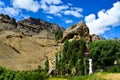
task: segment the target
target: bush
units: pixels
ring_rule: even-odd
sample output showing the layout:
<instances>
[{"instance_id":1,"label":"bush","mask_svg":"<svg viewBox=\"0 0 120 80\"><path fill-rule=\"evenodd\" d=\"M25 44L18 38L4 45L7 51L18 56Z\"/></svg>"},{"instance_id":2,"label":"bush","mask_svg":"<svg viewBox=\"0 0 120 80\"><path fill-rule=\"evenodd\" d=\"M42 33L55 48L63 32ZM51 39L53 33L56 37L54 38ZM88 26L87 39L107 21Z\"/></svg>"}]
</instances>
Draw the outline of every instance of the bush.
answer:
<instances>
[{"instance_id":1,"label":"bush","mask_svg":"<svg viewBox=\"0 0 120 80\"><path fill-rule=\"evenodd\" d=\"M10 70L0 67L0 80L45 80L46 78L45 79L45 74L43 74L43 73L40 69L29 71L14 71ZM40 73L40 71L41 71L41 72Z\"/></svg>"},{"instance_id":2,"label":"bush","mask_svg":"<svg viewBox=\"0 0 120 80\"><path fill-rule=\"evenodd\" d=\"M56 30L55 33L55 39L56 41L60 40L63 36L63 32L60 30Z\"/></svg>"},{"instance_id":3,"label":"bush","mask_svg":"<svg viewBox=\"0 0 120 80\"><path fill-rule=\"evenodd\" d=\"M101 40L103 41L96 41L91 43L90 46L90 58L92 58L93 63L93 67L94 71L98 70L99 69L103 69L104 70L107 66L111 66L114 65L114 61L118 60L119 58L120 60L120 45L117 41L111 40L105 40L107 41Z\"/></svg>"},{"instance_id":4,"label":"bush","mask_svg":"<svg viewBox=\"0 0 120 80\"><path fill-rule=\"evenodd\" d=\"M120 72L120 65L116 65L111 67L108 69L108 72L112 72L112 73L116 72Z\"/></svg>"}]
</instances>

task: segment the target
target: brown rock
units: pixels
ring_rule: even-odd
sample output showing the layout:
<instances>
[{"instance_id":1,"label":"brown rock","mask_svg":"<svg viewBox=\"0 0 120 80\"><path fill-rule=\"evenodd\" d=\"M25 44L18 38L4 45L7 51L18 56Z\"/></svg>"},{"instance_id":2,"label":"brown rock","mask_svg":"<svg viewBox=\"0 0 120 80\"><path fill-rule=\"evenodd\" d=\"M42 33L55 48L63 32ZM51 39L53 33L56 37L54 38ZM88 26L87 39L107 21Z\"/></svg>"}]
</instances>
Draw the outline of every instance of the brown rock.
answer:
<instances>
[{"instance_id":1,"label":"brown rock","mask_svg":"<svg viewBox=\"0 0 120 80\"><path fill-rule=\"evenodd\" d=\"M54 34L55 30L62 30L64 29L58 26L60 25L50 23L45 21L41 19L38 19L30 17L30 18L22 20L16 23L19 25L17 26L17 30L24 33L24 34L29 35L29 34L32 35L37 35L41 37L47 38L49 37L47 36L52 36L48 38L53 38L54 38ZM48 34L49 33L51 34Z\"/></svg>"},{"instance_id":2,"label":"brown rock","mask_svg":"<svg viewBox=\"0 0 120 80\"><path fill-rule=\"evenodd\" d=\"M0 29L5 30L15 30L17 25L15 19L14 18L10 18L8 15L0 14L0 22L1 26L0 24Z\"/></svg>"},{"instance_id":3,"label":"brown rock","mask_svg":"<svg viewBox=\"0 0 120 80\"><path fill-rule=\"evenodd\" d=\"M36 35L34 36L38 35L36 36L47 38L54 39L54 32L57 30L62 30L63 32L64 28L61 28L59 25L51 23L48 22L38 18L34 18L30 17L31 18L26 19L16 22L16 21L15 19L10 17L10 16L2 14L0 14L0 30L2 30L13 31L22 33L26 36L31 36Z\"/></svg>"},{"instance_id":4,"label":"brown rock","mask_svg":"<svg viewBox=\"0 0 120 80\"><path fill-rule=\"evenodd\" d=\"M104 39L99 36L95 34L94 34L92 35L91 36L91 40L92 42L98 40L102 40Z\"/></svg>"},{"instance_id":5,"label":"brown rock","mask_svg":"<svg viewBox=\"0 0 120 80\"><path fill-rule=\"evenodd\" d=\"M78 23L73 25L69 28L63 33L63 37L62 41L63 43L65 39L75 39L73 38L80 39L82 36L85 40L87 44L88 43L90 42L90 38L89 29L86 24L82 23L84 22L80 22Z\"/></svg>"}]
</instances>

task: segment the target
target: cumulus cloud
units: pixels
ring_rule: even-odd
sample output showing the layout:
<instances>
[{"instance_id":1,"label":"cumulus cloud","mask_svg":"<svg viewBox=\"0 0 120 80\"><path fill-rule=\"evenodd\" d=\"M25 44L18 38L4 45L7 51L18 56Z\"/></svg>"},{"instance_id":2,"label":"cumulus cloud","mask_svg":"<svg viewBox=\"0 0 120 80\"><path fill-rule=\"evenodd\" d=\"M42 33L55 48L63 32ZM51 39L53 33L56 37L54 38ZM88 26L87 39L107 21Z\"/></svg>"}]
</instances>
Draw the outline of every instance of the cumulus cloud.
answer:
<instances>
[{"instance_id":1,"label":"cumulus cloud","mask_svg":"<svg viewBox=\"0 0 120 80\"><path fill-rule=\"evenodd\" d=\"M24 10L22 9L33 12L38 12L40 10L44 13L49 15L50 14L61 17L64 15L65 16L66 14L66 16L70 15L68 16L73 16L79 18L83 16L81 13L83 11L82 8L76 7L72 4L70 3L65 4L61 1L63 0L38 0L40 1L36 0L12 0L10 1L12 5L5 5L5 3L0 0L0 13L8 14L9 15L13 17L17 17L15 16L21 17L19 16L24 17L24 16L27 17L26 15L23 15L22 11ZM48 17L49 19L52 17Z\"/></svg>"},{"instance_id":2,"label":"cumulus cloud","mask_svg":"<svg viewBox=\"0 0 120 80\"><path fill-rule=\"evenodd\" d=\"M39 10L40 6L38 2L33 0L28 0L30 1L26 0L12 0L12 3L13 7L23 9L34 12L37 12Z\"/></svg>"},{"instance_id":3,"label":"cumulus cloud","mask_svg":"<svg viewBox=\"0 0 120 80\"><path fill-rule=\"evenodd\" d=\"M5 7L7 8L4 8L3 12L7 14L8 13L13 16L18 15L20 11L21 10L18 10L14 8L10 7Z\"/></svg>"},{"instance_id":4,"label":"cumulus cloud","mask_svg":"<svg viewBox=\"0 0 120 80\"><path fill-rule=\"evenodd\" d=\"M85 21L87 22L91 22L96 19L96 18L95 14L90 14L90 15L85 17Z\"/></svg>"},{"instance_id":5,"label":"cumulus cloud","mask_svg":"<svg viewBox=\"0 0 120 80\"><path fill-rule=\"evenodd\" d=\"M0 13L5 14L7 14L11 16L15 16L19 14L20 10L18 9L16 9L12 7L5 6L4 2L0 1Z\"/></svg>"},{"instance_id":6,"label":"cumulus cloud","mask_svg":"<svg viewBox=\"0 0 120 80\"><path fill-rule=\"evenodd\" d=\"M98 34L103 34L105 31L110 30L111 30L109 26L115 27L116 25L120 25L120 2L117 2L113 4L113 7L107 10L104 10L104 9L98 12L97 16L94 15L96 14L91 14L85 17L86 24L87 24L90 30L90 34L95 34L93 33ZM99 18L96 18L97 17Z\"/></svg>"},{"instance_id":7,"label":"cumulus cloud","mask_svg":"<svg viewBox=\"0 0 120 80\"><path fill-rule=\"evenodd\" d=\"M72 20L66 20L65 22L66 24L71 23L74 21Z\"/></svg>"},{"instance_id":8,"label":"cumulus cloud","mask_svg":"<svg viewBox=\"0 0 120 80\"><path fill-rule=\"evenodd\" d=\"M27 13L26 15L22 14L22 11L19 9L14 7L8 6L6 6L6 4L0 0L0 14L6 14L12 17L16 17L17 20L21 19L22 17L22 19L28 17Z\"/></svg>"}]
</instances>

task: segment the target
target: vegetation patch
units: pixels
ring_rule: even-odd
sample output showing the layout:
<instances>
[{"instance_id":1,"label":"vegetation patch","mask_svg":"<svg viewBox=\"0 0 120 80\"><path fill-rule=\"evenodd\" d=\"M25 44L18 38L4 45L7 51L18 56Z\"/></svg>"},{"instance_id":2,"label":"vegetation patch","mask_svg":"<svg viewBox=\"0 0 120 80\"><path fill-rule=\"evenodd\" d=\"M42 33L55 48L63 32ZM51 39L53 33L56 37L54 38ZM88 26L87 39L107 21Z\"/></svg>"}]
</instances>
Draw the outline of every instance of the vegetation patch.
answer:
<instances>
[{"instance_id":1,"label":"vegetation patch","mask_svg":"<svg viewBox=\"0 0 120 80\"><path fill-rule=\"evenodd\" d=\"M40 67L38 69L30 71L14 71L7 69L6 69L2 67L0 67L0 80L45 80L46 78L44 71L42 71Z\"/></svg>"}]
</instances>

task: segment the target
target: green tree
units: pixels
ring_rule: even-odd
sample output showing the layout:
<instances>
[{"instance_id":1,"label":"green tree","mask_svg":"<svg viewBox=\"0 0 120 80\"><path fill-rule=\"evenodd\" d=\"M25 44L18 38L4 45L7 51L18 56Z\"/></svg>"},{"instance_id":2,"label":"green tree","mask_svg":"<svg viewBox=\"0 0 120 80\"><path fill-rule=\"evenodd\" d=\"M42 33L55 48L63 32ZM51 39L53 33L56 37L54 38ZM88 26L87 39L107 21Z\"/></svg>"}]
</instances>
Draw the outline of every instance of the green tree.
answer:
<instances>
[{"instance_id":1,"label":"green tree","mask_svg":"<svg viewBox=\"0 0 120 80\"><path fill-rule=\"evenodd\" d=\"M45 66L45 71L48 72L49 70L49 62L48 57L46 57Z\"/></svg>"},{"instance_id":2,"label":"green tree","mask_svg":"<svg viewBox=\"0 0 120 80\"><path fill-rule=\"evenodd\" d=\"M56 64L59 64L59 70L62 74L66 75L64 74L73 74L74 76L74 74L78 75L82 75L85 74L84 71L85 73L84 68L84 52L86 48L85 45L84 39L81 38L80 40L74 40L69 42L68 40L65 41L63 47L61 51L60 52L62 53L59 53L61 56L60 60L55 60L59 62ZM76 71L77 72L74 71L75 69ZM58 71L58 68L57 69Z\"/></svg>"},{"instance_id":3,"label":"green tree","mask_svg":"<svg viewBox=\"0 0 120 80\"><path fill-rule=\"evenodd\" d=\"M119 55L120 55L119 52L120 54L120 45L117 41L111 40L105 40L107 41L101 40L103 41L98 41L91 43L90 48L90 56L93 60L93 66L94 70L99 69L103 69L107 67L108 66L112 66L113 65L115 60L117 60Z\"/></svg>"},{"instance_id":4,"label":"green tree","mask_svg":"<svg viewBox=\"0 0 120 80\"><path fill-rule=\"evenodd\" d=\"M56 30L55 33L55 40L57 41L61 39L63 35L63 32L60 30Z\"/></svg>"}]
</instances>

